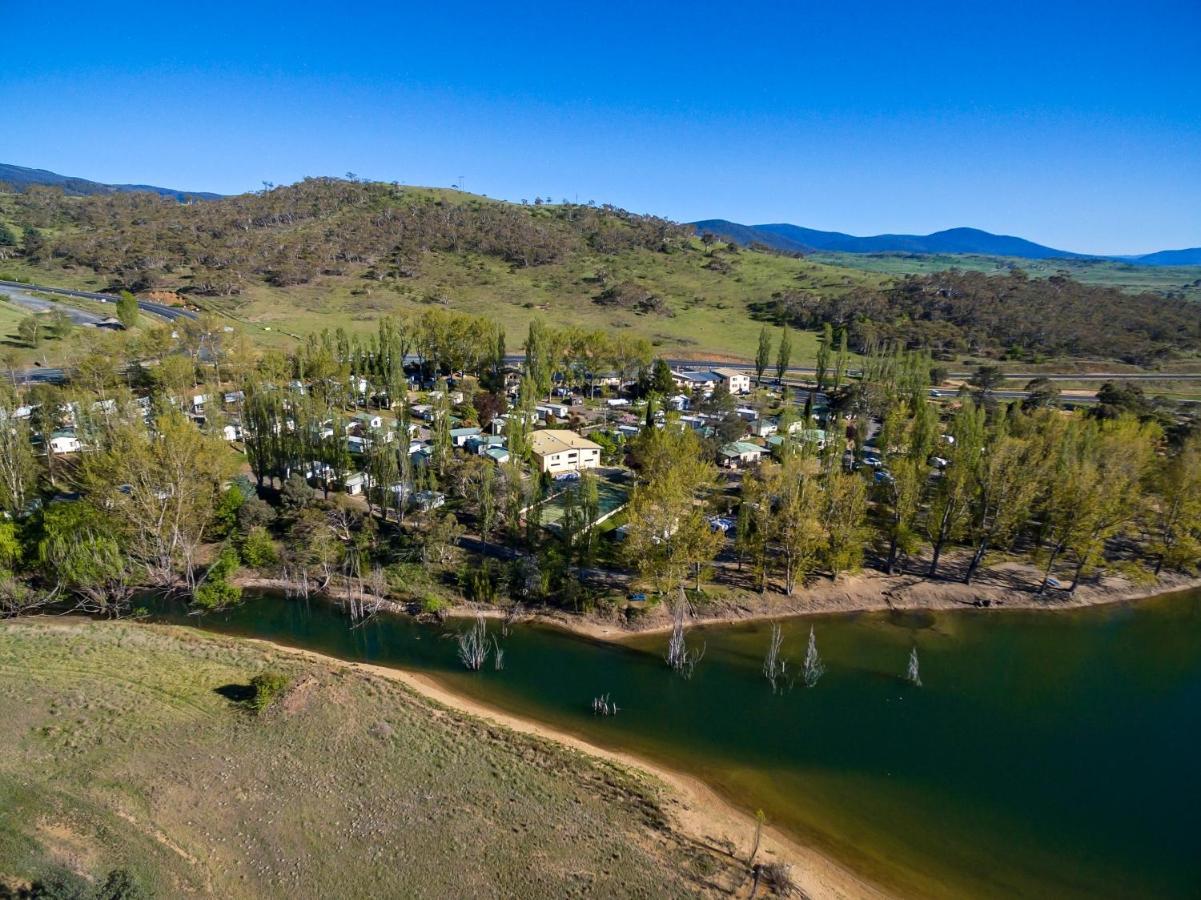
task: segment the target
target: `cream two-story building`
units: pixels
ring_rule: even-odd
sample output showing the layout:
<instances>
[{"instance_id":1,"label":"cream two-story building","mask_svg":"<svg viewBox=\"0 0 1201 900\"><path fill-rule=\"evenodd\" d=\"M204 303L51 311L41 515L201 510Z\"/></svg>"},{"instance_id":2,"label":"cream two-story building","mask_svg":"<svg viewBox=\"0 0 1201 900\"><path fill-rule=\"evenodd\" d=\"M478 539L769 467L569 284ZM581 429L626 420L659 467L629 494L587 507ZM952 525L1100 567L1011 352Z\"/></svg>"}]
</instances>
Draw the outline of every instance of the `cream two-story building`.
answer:
<instances>
[{"instance_id":1,"label":"cream two-story building","mask_svg":"<svg viewBox=\"0 0 1201 900\"><path fill-rule=\"evenodd\" d=\"M542 472L557 474L600 466L601 446L569 430L544 429L533 431L529 436L529 447Z\"/></svg>"}]
</instances>

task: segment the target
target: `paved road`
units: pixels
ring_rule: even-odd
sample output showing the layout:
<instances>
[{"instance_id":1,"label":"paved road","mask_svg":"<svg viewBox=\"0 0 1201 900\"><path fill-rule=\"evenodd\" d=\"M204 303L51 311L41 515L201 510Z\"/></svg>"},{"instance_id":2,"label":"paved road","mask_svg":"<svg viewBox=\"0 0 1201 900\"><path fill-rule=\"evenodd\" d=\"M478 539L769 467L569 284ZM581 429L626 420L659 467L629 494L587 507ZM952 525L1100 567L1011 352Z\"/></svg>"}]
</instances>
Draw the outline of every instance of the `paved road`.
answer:
<instances>
[{"instance_id":1,"label":"paved road","mask_svg":"<svg viewBox=\"0 0 1201 900\"><path fill-rule=\"evenodd\" d=\"M70 297L92 300L105 303L117 303L118 297L114 295L103 293L82 291L0 280L0 290L15 289L19 291L35 291ZM183 318L192 319L197 318L197 314L191 311L152 302L138 300L138 308L144 312L171 321ZM103 317L93 316L97 321ZM56 308L52 303L49 308ZM37 301L43 303L48 303L48 301ZM62 309L69 309L63 305Z\"/></svg>"},{"instance_id":2,"label":"paved road","mask_svg":"<svg viewBox=\"0 0 1201 900\"><path fill-rule=\"evenodd\" d=\"M10 286L9 283L0 282L0 294L4 295L12 304L33 313L45 313L55 311L60 311L66 314L75 325L95 326L104 321L105 317L98 314L78 309L65 304L36 297L22 289Z\"/></svg>"},{"instance_id":3,"label":"paved road","mask_svg":"<svg viewBox=\"0 0 1201 900\"><path fill-rule=\"evenodd\" d=\"M15 384L29 384L46 383L59 384L66 381L66 371L60 368L50 367L40 367L15 372Z\"/></svg>"},{"instance_id":4,"label":"paved road","mask_svg":"<svg viewBox=\"0 0 1201 900\"><path fill-rule=\"evenodd\" d=\"M1201 380L1201 372L1165 373L1147 372L1071 373L1010 372L1005 374L1006 380L1029 381L1039 377L1054 381L1096 381L1100 382L1116 380ZM673 368L690 369L716 368L721 367L750 372L755 371L752 364L718 360L666 358L666 362ZM795 377L816 374L816 370L811 367L790 366L787 370L788 375ZM971 376L974 371L948 371L948 378L965 379ZM524 354L509 354L505 356L505 363L520 363L524 361ZM764 380L774 380L775 366L770 366Z\"/></svg>"}]
</instances>

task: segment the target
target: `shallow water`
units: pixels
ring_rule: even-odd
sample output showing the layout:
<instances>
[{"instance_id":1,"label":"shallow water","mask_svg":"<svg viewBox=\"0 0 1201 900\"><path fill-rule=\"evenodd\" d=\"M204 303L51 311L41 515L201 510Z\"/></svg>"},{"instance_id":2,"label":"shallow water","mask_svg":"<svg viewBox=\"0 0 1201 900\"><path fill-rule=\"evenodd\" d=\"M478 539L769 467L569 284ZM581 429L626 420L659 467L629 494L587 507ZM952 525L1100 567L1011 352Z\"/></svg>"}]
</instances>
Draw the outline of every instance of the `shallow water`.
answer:
<instances>
[{"instance_id":1,"label":"shallow water","mask_svg":"<svg viewBox=\"0 0 1201 900\"><path fill-rule=\"evenodd\" d=\"M431 673L455 690L513 713L536 719L608 747L630 751L699 776L743 808L766 810L769 821L832 853L854 869L907 896L1200 897L1201 889L1201 591L1115 606L1056 612L976 611L905 614L851 614L784 620L784 654L799 668L811 625L828 670L817 686L773 692L760 671L771 625L763 623L693 629L688 639L706 652L690 681L670 673L663 660L666 635L637 637L619 645L596 642L542 626L518 625L504 638L505 668L468 674L458 662L452 633L467 623L438 628L386 615L353 630L334 606L261 595L230 611L196 618L161 609L162 618L225 633L249 635L338 656ZM591 699L604 692L622 708L616 717L596 717ZM923 687L903 680L910 648L918 647Z\"/></svg>"}]
</instances>

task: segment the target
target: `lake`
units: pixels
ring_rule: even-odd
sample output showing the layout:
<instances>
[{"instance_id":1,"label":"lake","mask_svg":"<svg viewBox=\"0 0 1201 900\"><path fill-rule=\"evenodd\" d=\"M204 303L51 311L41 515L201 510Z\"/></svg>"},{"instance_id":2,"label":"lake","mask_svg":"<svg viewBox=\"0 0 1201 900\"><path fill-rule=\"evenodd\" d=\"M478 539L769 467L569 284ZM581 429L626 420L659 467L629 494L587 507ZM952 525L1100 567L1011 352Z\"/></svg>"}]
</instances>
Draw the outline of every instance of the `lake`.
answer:
<instances>
[{"instance_id":1,"label":"lake","mask_svg":"<svg viewBox=\"0 0 1201 900\"><path fill-rule=\"evenodd\" d=\"M632 752L700 777L742 808L764 810L770 822L842 860L849 867L908 897L1199 897L1201 889L1201 591L1114 606L1048 612L990 611L835 615L783 620L783 654L799 670L811 626L827 670L816 686L772 691L761 670L771 631L767 622L690 629L689 643L706 650L691 679L676 675L663 662L667 635L641 635L613 645L537 625L515 625L503 639L505 668L471 673L459 663L453 634L469 625L458 619L441 628L386 614L354 629L335 606L262 594L229 611L198 617L160 608L159 619L427 673L462 694L615 749ZM621 712L611 717L593 715L592 699L608 693ZM917 647L923 686L904 680L908 656Z\"/></svg>"}]
</instances>

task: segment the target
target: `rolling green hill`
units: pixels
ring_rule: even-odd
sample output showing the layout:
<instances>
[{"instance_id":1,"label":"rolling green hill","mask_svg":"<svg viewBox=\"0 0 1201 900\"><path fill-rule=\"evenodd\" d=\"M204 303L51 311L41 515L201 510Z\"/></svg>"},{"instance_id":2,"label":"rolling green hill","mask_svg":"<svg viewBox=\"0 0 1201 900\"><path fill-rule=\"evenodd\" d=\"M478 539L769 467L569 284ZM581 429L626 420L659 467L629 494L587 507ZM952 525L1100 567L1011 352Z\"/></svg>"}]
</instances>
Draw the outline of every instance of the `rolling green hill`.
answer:
<instances>
[{"instance_id":1,"label":"rolling green hill","mask_svg":"<svg viewBox=\"0 0 1201 900\"><path fill-rule=\"evenodd\" d=\"M65 197L48 191L0 196L0 218L16 234L29 225L38 229L45 249L0 261L0 271L28 280L89 289L180 290L194 303L279 331L299 333L335 326L368 330L381 315L437 306L495 318L507 328L513 344L535 314L553 324L624 331L647 339L665 354L751 358L761 324L750 316L751 307L784 290L805 290L833 296L882 288L887 277L778 255L704 244L688 230L662 219L634 215L608 207L508 204L456 191L314 179L274 191L185 206L144 195ZM794 339L794 362L812 358L817 344L811 334Z\"/></svg>"}]
</instances>

